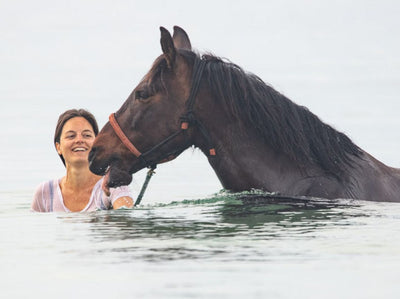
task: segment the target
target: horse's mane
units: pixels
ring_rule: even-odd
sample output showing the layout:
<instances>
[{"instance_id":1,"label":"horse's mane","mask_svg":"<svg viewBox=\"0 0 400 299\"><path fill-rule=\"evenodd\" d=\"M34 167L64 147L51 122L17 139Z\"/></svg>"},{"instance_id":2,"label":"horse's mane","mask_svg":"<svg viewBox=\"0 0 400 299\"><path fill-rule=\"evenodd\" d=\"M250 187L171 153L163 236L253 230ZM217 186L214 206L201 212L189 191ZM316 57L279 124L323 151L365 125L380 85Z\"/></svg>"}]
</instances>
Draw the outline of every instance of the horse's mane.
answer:
<instances>
[{"instance_id":1,"label":"horse's mane","mask_svg":"<svg viewBox=\"0 0 400 299\"><path fill-rule=\"evenodd\" d=\"M345 166L352 166L354 156L360 157L363 152L344 134L339 132L323 122L306 108L296 104L274 89L263 82L258 76L244 71L237 65L209 54L201 57L208 62L205 68L204 78L209 86L215 99L221 102L227 111L241 123L242 127L253 128L258 131L260 138L272 147L275 151L284 153L302 166L311 163L320 167L328 173L340 179L346 179ZM196 54L196 59L202 59Z\"/></svg>"},{"instance_id":2,"label":"horse's mane","mask_svg":"<svg viewBox=\"0 0 400 299\"><path fill-rule=\"evenodd\" d=\"M363 151L344 134L324 123L305 107L296 104L264 82L257 76L251 73L245 72L242 68L235 64L210 54L201 56L197 53L191 51L181 50L180 53L192 64L196 60L203 59L207 61L204 72L203 77L216 101L220 103L228 113L234 117L243 129L255 129L262 140L276 151L286 154L289 158L298 163L300 167L312 164L317 166L340 180L346 180L348 176L345 167L354 167L354 158L363 156ZM161 89L166 90L162 74L167 67L165 60L161 55L154 63L150 71L143 80L149 88L149 92L154 93Z\"/></svg>"}]
</instances>

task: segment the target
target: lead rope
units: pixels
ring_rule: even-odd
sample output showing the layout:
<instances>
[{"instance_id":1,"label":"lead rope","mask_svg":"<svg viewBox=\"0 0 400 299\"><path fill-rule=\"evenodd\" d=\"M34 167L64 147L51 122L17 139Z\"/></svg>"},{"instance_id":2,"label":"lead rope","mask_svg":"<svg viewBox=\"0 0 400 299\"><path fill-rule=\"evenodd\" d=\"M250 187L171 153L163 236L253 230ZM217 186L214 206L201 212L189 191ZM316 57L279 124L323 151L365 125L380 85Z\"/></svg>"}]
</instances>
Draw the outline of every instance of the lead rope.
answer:
<instances>
[{"instance_id":1,"label":"lead rope","mask_svg":"<svg viewBox=\"0 0 400 299\"><path fill-rule=\"evenodd\" d=\"M160 143L155 146L143 154L136 157L142 158L145 164L147 163L144 157L148 154L153 151L157 148L168 142L182 132L182 130L187 130L189 123L193 123L194 117L193 109L194 103L198 90L200 84L200 80L207 61L203 59L201 59L195 62L193 78L192 79L192 86L190 92L189 97L186 104L187 114L181 117L181 130L173 134ZM134 205L135 206L139 205L142 199L149 182L152 176L155 172L156 165L149 166L150 167L143 185ZM204 136L209 144L210 146L210 139L208 133L200 122L197 121L199 127L201 132ZM212 147L209 148L210 155L215 155L215 149Z\"/></svg>"},{"instance_id":2,"label":"lead rope","mask_svg":"<svg viewBox=\"0 0 400 299\"><path fill-rule=\"evenodd\" d=\"M134 205L135 206L139 205L142 199L148 185L151 178L153 174L155 174L154 168L155 170L156 166L150 166L146 176L146 178L144 182L140 192L138 196Z\"/></svg>"}]
</instances>

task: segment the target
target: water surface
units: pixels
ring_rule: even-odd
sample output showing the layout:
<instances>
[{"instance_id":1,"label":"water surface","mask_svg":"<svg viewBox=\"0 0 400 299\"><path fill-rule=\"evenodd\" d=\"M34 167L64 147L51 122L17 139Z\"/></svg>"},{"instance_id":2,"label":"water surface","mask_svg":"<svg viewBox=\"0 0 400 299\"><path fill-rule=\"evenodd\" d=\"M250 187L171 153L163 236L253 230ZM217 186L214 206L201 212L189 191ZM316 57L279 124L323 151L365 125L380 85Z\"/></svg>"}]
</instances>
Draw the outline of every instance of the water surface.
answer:
<instances>
[{"instance_id":1,"label":"water surface","mask_svg":"<svg viewBox=\"0 0 400 299\"><path fill-rule=\"evenodd\" d=\"M137 296L148 298L222 298L246 296L250 298L266 297L279 298L381 298L385 296L395 298L400 294L397 279L400 270L400 208L399 204L340 200L330 204L316 202L318 207L310 207L299 204L277 203L272 204L264 203L250 204L239 201L236 196L222 192L208 198L159 204L144 205L134 210L100 211L89 213L54 213L42 214L30 213L25 198L14 194L2 194L2 201L13 200L17 207L11 211L2 211L0 219L0 233L2 240L0 259L2 279L2 292L6 297L53 296L67 298L73 295L82 296L86 295L117 298Z\"/></svg>"}]
</instances>

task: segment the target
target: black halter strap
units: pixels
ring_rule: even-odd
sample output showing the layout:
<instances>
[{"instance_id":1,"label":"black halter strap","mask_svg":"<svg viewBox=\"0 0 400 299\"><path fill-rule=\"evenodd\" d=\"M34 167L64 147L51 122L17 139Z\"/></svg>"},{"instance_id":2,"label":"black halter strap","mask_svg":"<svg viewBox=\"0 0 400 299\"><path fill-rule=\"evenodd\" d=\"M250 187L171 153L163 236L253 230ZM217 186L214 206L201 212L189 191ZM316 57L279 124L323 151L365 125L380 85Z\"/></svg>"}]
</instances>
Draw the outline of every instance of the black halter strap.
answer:
<instances>
[{"instance_id":1,"label":"black halter strap","mask_svg":"<svg viewBox=\"0 0 400 299\"><path fill-rule=\"evenodd\" d=\"M207 61L203 59L198 59L200 60L196 60L194 67L194 72L192 78L192 86L190 92L189 97L186 103L186 113L180 117L181 124L188 124L186 125L182 125L181 128L186 127L186 129L190 125L198 127L200 132L205 139L208 146L209 155L214 156L216 155L214 147L212 145L210 136L208 132L204 126L195 116L194 111L194 107L195 101L201 81L202 75Z\"/></svg>"},{"instance_id":2,"label":"black halter strap","mask_svg":"<svg viewBox=\"0 0 400 299\"><path fill-rule=\"evenodd\" d=\"M190 92L189 97L186 103L186 117L187 115L190 120L190 117L194 117L193 113L193 109L200 84L202 75L206 64L207 63L205 59L195 60L194 71L192 78L192 84Z\"/></svg>"},{"instance_id":3,"label":"black halter strap","mask_svg":"<svg viewBox=\"0 0 400 299\"><path fill-rule=\"evenodd\" d=\"M146 158L152 153L178 136L186 131L191 126L196 126L205 139L208 146L210 156L216 156L215 150L211 144L211 139L205 127L195 116L194 111L193 112L196 96L197 96L203 73L207 61L203 59L196 59L193 69L192 84L189 96L186 102L186 112L180 117L181 125L180 129L169 136L145 152L143 153L139 152L130 140L125 135L119 125L115 115L110 116L110 120L114 120L110 122L113 128L117 133L120 131L118 135L122 142L137 158L141 160L144 166L154 169L158 163L166 162L176 157L182 150L176 150L166 154L160 160L154 161L150 161ZM132 152L132 148L137 150Z\"/></svg>"},{"instance_id":4,"label":"black halter strap","mask_svg":"<svg viewBox=\"0 0 400 299\"><path fill-rule=\"evenodd\" d=\"M110 114L110 124L121 141L136 157L142 161L143 165L149 168L148 174L136 201L134 206L137 206L141 201L150 179L151 178L158 163L166 162L174 158L181 153L182 150L178 149L164 155L161 159L154 161L150 161L146 158L152 153L178 136L183 133L191 126L196 126L204 137L208 145L210 156L216 156L215 150L211 144L211 139L205 127L195 116L193 109L204 69L207 61L203 59L196 59L193 69L192 84L189 96L186 102L186 113L180 117L181 125L180 129L169 136L142 154L134 145L125 134L119 124L114 114ZM186 146L190 146L189 140Z\"/></svg>"}]
</instances>

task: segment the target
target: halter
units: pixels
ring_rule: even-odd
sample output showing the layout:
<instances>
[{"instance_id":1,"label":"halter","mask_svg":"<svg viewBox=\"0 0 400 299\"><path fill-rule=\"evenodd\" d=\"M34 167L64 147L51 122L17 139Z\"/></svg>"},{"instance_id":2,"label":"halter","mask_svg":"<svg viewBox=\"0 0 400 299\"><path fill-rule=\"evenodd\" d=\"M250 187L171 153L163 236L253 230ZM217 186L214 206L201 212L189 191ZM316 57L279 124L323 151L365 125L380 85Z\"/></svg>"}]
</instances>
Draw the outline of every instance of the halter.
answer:
<instances>
[{"instance_id":1,"label":"halter","mask_svg":"<svg viewBox=\"0 0 400 299\"><path fill-rule=\"evenodd\" d=\"M204 68L206 64L206 60L200 59L195 62L192 79L192 84L189 97L186 103L186 112L180 117L181 125L179 130L167 137L144 153L140 152L129 139L123 131L118 122L114 112L109 117L109 121L114 131L121 141L134 156L142 160L145 166L154 169L158 163L161 163L169 161L175 158L179 154L180 150L174 151L165 155L165 158L152 162L147 161L146 157L159 148L184 132L188 129L190 125L197 126L209 145L209 156L215 156L216 154L215 150L211 143L208 132L200 121L196 119L193 110L194 105Z\"/></svg>"}]
</instances>

